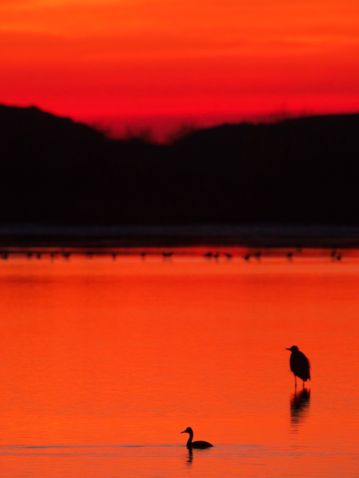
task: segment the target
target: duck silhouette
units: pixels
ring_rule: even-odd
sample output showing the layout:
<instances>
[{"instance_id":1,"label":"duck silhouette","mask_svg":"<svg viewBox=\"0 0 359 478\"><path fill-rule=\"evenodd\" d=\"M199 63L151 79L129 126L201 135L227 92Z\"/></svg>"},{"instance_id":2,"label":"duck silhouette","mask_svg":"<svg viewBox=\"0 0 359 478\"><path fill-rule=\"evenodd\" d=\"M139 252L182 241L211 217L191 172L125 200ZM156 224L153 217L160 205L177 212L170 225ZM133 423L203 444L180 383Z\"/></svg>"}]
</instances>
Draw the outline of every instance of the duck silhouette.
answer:
<instances>
[{"instance_id":1,"label":"duck silhouette","mask_svg":"<svg viewBox=\"0 0 359 478\"><path fill-rule=\"evenodd\" d=\"M214 446L210 443L206 441L193 441L193 437L194 433L191 427L187 427L186 429L181 432L182 433L188 433L189 437L186 446L189 450L196 449L204 449L209 448Z\"/></svg>"}]
</instances>

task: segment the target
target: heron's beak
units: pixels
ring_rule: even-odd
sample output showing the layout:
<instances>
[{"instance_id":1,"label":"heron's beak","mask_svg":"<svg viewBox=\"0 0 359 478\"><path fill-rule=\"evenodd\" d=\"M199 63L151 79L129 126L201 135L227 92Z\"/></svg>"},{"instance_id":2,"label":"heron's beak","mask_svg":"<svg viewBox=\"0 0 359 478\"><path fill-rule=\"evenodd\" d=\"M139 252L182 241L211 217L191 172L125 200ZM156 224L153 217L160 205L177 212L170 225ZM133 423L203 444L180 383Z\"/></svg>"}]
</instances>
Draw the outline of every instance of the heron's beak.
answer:
<instances>
[{"instance_id":1,"label":"heron's beak","mask_svg":"<svg viewBox=\"0 0 359 478\"><path fill-rule=\"evenodd\" d=\"M291 351L291 348L286 348L286 350Z\"/></svg>"}]
</instances>

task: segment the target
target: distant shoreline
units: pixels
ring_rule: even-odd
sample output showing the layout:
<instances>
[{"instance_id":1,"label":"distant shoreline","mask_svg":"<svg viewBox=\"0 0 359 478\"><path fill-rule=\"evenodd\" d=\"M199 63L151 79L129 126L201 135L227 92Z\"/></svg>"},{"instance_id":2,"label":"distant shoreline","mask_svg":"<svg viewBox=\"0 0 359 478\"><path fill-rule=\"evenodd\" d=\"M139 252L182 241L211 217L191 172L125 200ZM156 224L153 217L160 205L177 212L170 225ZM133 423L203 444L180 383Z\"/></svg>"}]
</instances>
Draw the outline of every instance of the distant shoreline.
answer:
<instances>
[{"instance_id":1,"label":"distant shoreline","mask_svg":"<svg viewBox=\"0 0 359 478\"><path fill-rule=\"evenodd\" d=\"M291 226L271 225L247 225L239 226L225 225L153 226L56 226L28 224L30 225L0 225L0 247L6 247L119 247L123 248L146 247L166 247L219 246L258 248L300 247L321 248L352 248L359 247L359 227L343 226L295 225Z\"/></svg>"},{"instance_id":2,"label":"distant shoreline","mask_svg":"<svg viewBox=\"0 0 359 478\"><path fill-rule=\"evenodd\" d=\"M39 242L43 243L105 241L127 245L152 243L159 244L237 243L242 244L296 244L332 245L359 244L358 231L338 228L338 223L359 227L359 218L356 210L359 175L359 114L344 114L304 117L263 124L237 123L190 131L166 145L152 144L145 138L114 140L86 125L42 111L36 107L24 108L0 105L0 140L2 155L0 225L13 224L11 231L2 232L2 243ZM16 224L60 225L79 224L148 224L146 231L140 227L106 228L91 228L90 232L52 227L37 233L31 228L18 228ZM152 228L152 224L195 224L190 228L177 226ZM328 228L313 227L303 228L303 224L326 224ZM214 224L218 222L224 225L205 227L198 224ZM265 229L244 224L267 225ZM271 224L282 225L273 232ZM225 224L243 225L233 228Z\"/></svg>"}]
</instances>

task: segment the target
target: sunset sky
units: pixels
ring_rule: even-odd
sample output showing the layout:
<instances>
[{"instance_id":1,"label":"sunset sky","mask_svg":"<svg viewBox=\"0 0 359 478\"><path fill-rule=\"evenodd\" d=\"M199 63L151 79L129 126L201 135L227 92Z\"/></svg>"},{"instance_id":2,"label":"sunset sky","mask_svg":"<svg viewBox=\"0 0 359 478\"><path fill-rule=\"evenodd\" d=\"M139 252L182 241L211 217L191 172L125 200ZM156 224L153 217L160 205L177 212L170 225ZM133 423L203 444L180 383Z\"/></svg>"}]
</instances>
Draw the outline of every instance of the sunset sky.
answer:
<instances>
[{"instance_id":1,"label":"sunset sky","mask_svg":"<svg viewBox=\"0 0 359 478\"><path fill-rule=\"evenodd\" d=\"M216 117L222 119L276 113L308 113L322 111L359 111L359 5L357 0L250 0L195 0L0 0L0 35L1 79L0 102L18 105L34 104L52 112L77 118L156 117L195 118Z\"/></svg>"}]
</instances>

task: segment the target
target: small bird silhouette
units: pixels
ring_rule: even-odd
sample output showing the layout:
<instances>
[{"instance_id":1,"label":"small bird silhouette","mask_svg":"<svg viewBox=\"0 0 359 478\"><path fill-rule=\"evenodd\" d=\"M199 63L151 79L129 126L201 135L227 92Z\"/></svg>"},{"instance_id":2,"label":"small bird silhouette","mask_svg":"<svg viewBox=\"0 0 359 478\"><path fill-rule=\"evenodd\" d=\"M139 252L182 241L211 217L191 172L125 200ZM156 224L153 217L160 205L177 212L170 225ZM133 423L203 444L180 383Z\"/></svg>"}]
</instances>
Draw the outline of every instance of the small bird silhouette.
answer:
<instances>
[{"instance_id":1,"label":"small bird silhouette","mask_svg":"<svg viewBox=\"0 0 359 478\"><path fill-rule=\"evenodd\" d=\"M288 261L292 261L294 254L292 251L288 251L286 255L288 260Z\"/></svg>"},{"instance_id":2,"label":"small bird silhouette","mask_svg":"<svg viewBox=\"0 0 359 478\"><path fill-rule=\"evenodd\" d=\"M171 251L163 251L162 254L162 258L163 256L164 260L170 260L172 258L173 254L173 252Z\"/></svg>"},{"instance_id":3,"label":"small bird silhouette","mask_svg":"<svg viewBox=\"0 0 359 478\"><path fill-rule=\"evenodd\" d=\"M333 249L332 253L331 251L331 257L333 261L341 261L342 257L342 256L339 252L338 253L336 249Z\"/></svg>"},{"instance_id":4,"label":"small bird silhouette","mask_svg":"<svg viewBox=\"0 0 359 478\"><path fill-rule=\"evenodd\" d=\"M210 443L205 441L193 441L193 437L194 433L191 427L187 427L186 429L181 432L182 433L188 433L189 437L186 446L189 450L194 449L192 448L199 449L204 449L209 448L214 446Z\"/></svg>"},{"instance_id":5,"label":"small bird silhouette","mask_svg":"<svg viewBox=\"0 0 359 478\"><path fill-rule=\"evenodd\" d=\"M203 256L204 256L205 259L212 259L213 257L213 253L210 251L206 252L205 252Z\"/></svg>"},{"instance_id":6,"label":"small bird silhouette","mask_svg":"<svg viewBox=\"0 0 359 478\"><path fill-rule=\"evenodd\" d=\"M290 368L294 375L295 379L295 388L297 387L297 383L296 378L299 377L303 382L303 389L304 387L304 383L311 378L310 373L310 363L308 359L303 352L301 352L297 346L294 345L286 349L291 351L290 362Z\"/></svg>"}]
</instances>

